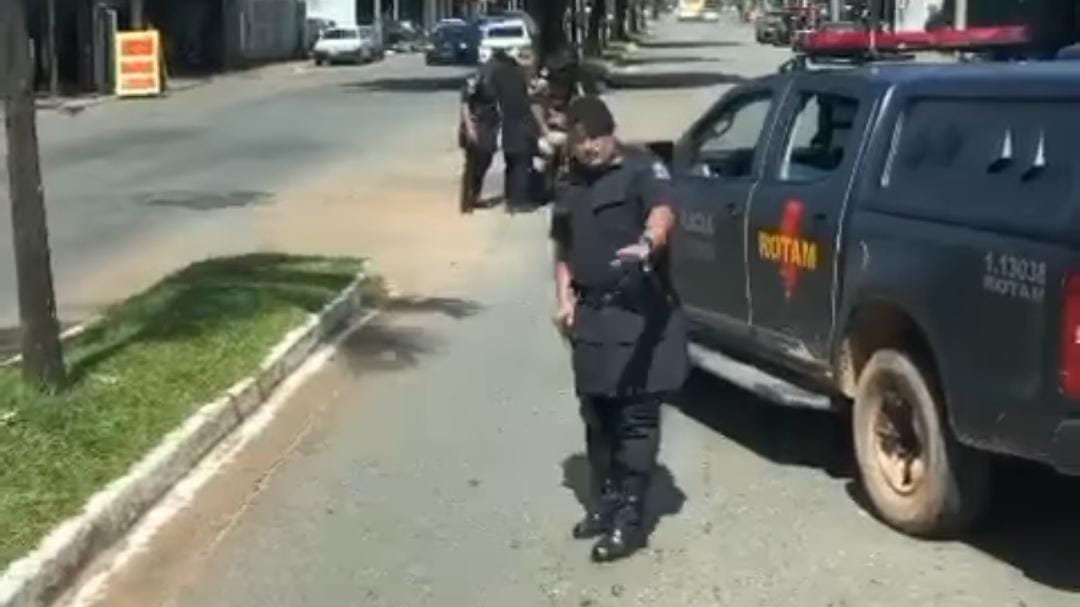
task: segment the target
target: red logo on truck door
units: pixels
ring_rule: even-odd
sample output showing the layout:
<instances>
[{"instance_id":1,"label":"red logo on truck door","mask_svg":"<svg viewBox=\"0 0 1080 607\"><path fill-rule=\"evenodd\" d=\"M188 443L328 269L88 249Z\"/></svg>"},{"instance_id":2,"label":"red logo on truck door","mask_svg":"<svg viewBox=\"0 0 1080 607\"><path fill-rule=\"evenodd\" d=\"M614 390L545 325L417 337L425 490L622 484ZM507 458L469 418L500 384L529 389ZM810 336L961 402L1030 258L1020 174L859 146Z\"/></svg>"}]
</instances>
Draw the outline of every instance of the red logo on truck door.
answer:
<instances>
[{"instance_id":1,"label":"red logo on truck door","mask_svg":"<svg viewBox=\"0 0 1080 607\"><path fill-rule=\"evenodd\" d=\"M790 299L797 289L801 270L813 271L817 269L819 262L819 252L817 244L800 236L805 216L805 205L801 200L791 199L785 203L778 233L761 229L758 233L759 256L764 260L779 263L779 272L784 288L786 298Z\"/></svg>"}]
</instances>

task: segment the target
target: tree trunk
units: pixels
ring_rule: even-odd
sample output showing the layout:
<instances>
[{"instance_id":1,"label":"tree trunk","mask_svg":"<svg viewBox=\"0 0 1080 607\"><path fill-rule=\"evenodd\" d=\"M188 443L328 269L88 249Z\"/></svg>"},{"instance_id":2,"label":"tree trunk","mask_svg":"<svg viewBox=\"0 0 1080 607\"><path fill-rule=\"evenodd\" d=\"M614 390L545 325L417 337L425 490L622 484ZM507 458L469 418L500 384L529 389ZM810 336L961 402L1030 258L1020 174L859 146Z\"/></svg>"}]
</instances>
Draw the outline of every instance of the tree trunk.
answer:
<instances>
[{"instance_id":1,"label":"tree trunk","mask_svg":"<svg viewBox=\"0 0 1080 607\"><path fill-rule=\"evenodd\" d=\"M634 34L639 34L643 32L645 28L643 0L630 0L630 31Z\"/></svg>"},{"instance_id":2,"label":"tree trunk","mask_svg":"<svg viewBox=\"0 0 1080 607\"><path fill-rule=\"evenodd\" d=\"M530 12L540 27L540 46L541 58L544 59L568 45L569 37L565 29L566 17L569 7L569 0L544 0L530 5Z\"/></svg>"},{"instance_id":3,"label":"tree trunk","mask_svg":"<svg viewBox=\"0 0 1080 607\"><path fill-rule=\"evenodd\" d=\"M132 0L131 5L131 29L136 30L142 30L145 26L145 15L144 0Z\"/></svg>"},{"instance_id":4,"label":"tree trunk","mask_svg":"<svg viewBox=\"0 0 1080 607\"><path fill-rule=\"evenodd\" d=\"M59 70L57 49L56 28L56 0L48 0L46 8L47 12L46 35L46 51L48 67L49 89L50 94L54 97L59 96Z\"/></svg>"},{"instance_id":5,"label":"tree trunk","mask_svg":"<svg viewBox=\"0 0 1080 607\"><path fill-rule=\"evenodd\" d=\"M586 53L593 56L599 55L602 49L602 29L607 13L607 0L594 0L592 10L589 15L586 40Z\"/></svg>"},{"instance_id":6,"label":"tree trunk","mask_svg":"<svg viewBox=\"0 0 1080 607\"><path fill-rule=\"evenodd\" d=\"M630 0L614 0L614 26L612 34L613 39L622 41L628 39L627 24L628 4Z\"/></svg>"},{"instance_id":7,"label":"tree trunk","mask_svg":"<svg viewBox=\"0 0 1080 607\"><path fill-rule=\"evenodd\" d=\"M5 120L8 154L9 189L11 204L14 250L20 317L22 364L24 379L35 387L56 390L63 385L65 374L53 286L49 246L37 141L32 69L23 0L10 1L6 22L0 14L0 67L0 89L5 99Z\"/></svg>"}]
</instances>

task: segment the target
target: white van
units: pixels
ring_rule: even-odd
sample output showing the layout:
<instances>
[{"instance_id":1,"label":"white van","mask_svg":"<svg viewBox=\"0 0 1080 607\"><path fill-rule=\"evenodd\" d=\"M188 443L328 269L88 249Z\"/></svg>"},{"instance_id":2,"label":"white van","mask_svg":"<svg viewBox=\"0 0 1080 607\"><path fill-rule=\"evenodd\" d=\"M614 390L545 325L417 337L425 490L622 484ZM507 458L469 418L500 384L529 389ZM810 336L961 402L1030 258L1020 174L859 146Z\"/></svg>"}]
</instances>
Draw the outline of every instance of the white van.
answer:
<instances>
[{"instance_id":1,"label":"white van","mask_svg":"<svg viewBox=\"0 0 1080 607\"><path fill-rule=\"evenodd\" d=\"M513 18L489 21L480 26L479 62L483 63L488 61L496 50L504 50L520 63L528 65L533 63L535 59L534 43L535 39L535 33L527 22L522 19Z\"/></svg>"}]
</instances>

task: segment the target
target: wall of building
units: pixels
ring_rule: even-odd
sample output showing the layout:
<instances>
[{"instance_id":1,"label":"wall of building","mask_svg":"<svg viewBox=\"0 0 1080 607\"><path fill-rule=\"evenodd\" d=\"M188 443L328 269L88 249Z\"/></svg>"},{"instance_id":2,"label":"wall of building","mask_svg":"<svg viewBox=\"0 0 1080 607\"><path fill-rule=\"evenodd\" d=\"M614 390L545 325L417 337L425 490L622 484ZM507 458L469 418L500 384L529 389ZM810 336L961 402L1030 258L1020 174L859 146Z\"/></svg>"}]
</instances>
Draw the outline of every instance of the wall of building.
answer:
<instances>
[{"instance_id":1,"label":"wall of building","mask_svg":"<svg viewBox=\"0 0 1080 607\"><path fill-rule=\"evenodd\" d=\"M895 0L895 9L894 22L896 31L919 31L923 30L930 15L930 8L932 4L942 9L942 0Z\"/></svg>"},{"instance_id":2,"label":"wall of building","mask_svg":"<svg viewBox=\"0 0 1080 607\"><path fill-rule=\"evenodd\" d=\"M357 23L357 5L356 0L307 0L307 12L309 16L327 18L332 20L341 25L351 25Z\"/></svg>"},{"instance_id":3,"label":"wall of building","mask_svg":"<svg viewBox=\"0 0 1080 607\"><path fill-rule=\"evenodd\" d=\"M225 0L225 34L227 42L227 66L240 67L251 64L292 58L302 56L304 43L304 28L306 17L306 4L298 0Z\"/></svg>"}]
</instances>

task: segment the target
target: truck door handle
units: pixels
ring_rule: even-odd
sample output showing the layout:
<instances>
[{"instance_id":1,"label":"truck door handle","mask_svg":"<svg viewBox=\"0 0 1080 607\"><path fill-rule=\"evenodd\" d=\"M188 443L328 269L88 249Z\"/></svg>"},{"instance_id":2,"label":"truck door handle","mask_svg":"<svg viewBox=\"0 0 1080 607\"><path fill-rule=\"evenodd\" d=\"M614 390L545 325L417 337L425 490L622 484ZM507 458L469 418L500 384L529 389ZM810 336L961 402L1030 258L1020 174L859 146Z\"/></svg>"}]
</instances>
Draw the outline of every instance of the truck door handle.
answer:
<instances>
[{"instance_id":1,"label":"truck door handle","mask_svg":"<svg viewBox=\"0 0 1080 607\"><path fill-rule=\"evenodd\" d=\"M827 221L828 217L825 212L817 212L812 215L815 222L823 222Z\"/></svg>"},{"instance_id":2,"label":"truck door handle","mask_svg":"<svg viewBox=\"0 0 1080 607\"><path fill-rule=\"evenodd\" d=\"M737 217L741 215L741 208L737 203L731 202L726 205L728 215L731 217Z\"/></svg>"}]
</instances>

